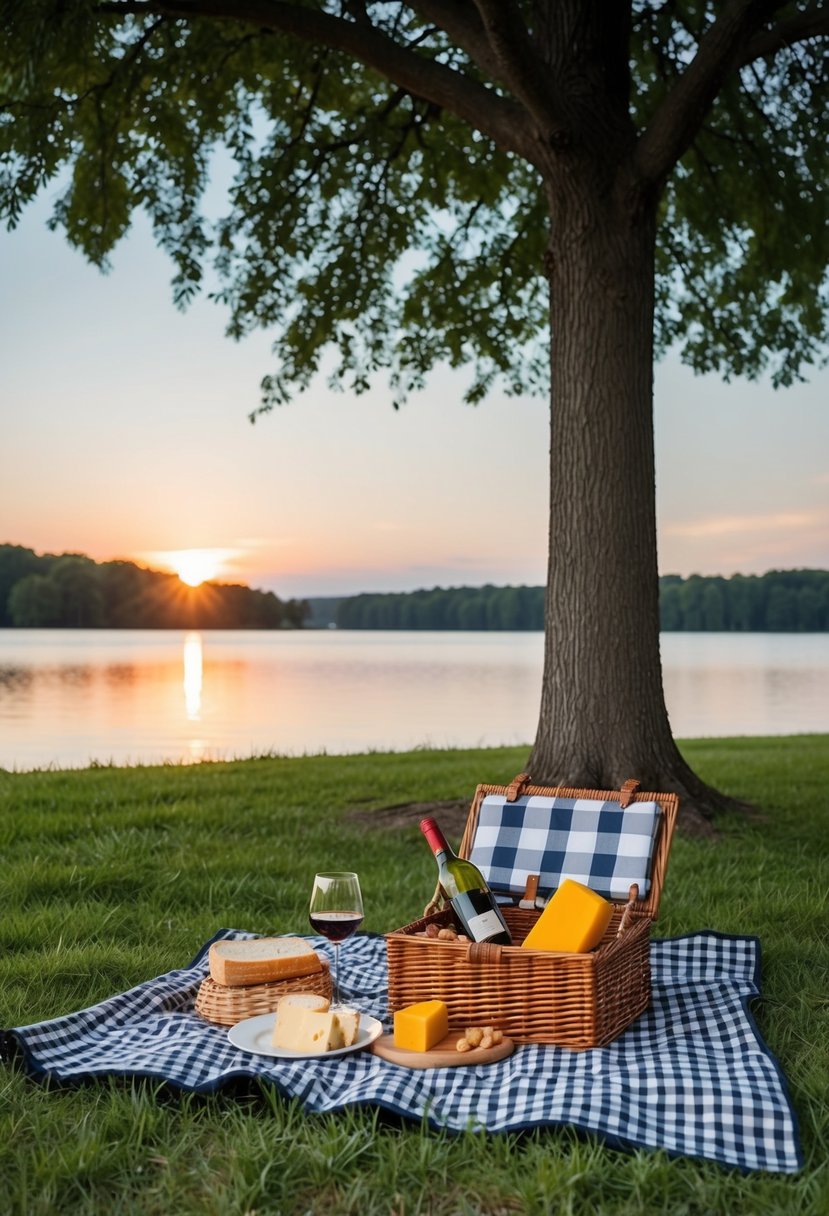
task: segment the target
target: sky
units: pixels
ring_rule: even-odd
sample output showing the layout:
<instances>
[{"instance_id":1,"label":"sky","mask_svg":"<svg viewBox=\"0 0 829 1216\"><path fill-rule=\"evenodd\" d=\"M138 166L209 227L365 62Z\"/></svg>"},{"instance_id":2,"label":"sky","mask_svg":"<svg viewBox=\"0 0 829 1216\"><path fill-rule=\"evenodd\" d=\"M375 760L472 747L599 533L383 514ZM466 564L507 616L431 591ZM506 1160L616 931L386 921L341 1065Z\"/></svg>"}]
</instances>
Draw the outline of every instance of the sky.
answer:
<instances>
[{"instance_id":1,"label":"sky","mask_svg":"<svg viewBox=\"0 0 829 1216\"><path fill-rule=\"evenodd\" d=\"M309 391L251 425L262 376L273 369L268 333L260 332L237 344L223 334L228 317L221 307L201 297L183 314L171 302L172 268L141 216L113 255L113 269L105 276L45 225L55 188L48 188L13 233L0 232L0 540L47 552L82 552L100 561L121 557L162 569L176 568L180 551L211 550L216 576L290 596L324 596L445 586L545 582L547 549L548 403L542 398L509 398L496 391L475 408L462 403L466 377L444 369L398 412L382 379L362 398L330 391L322 374ZM769 384L696 377L671 356L656 368L655 414L659 567L664 575L760 573L772 568L829 567L829 370L811 373L809 383L776 392Z\"/></svg>"}]
</instances>

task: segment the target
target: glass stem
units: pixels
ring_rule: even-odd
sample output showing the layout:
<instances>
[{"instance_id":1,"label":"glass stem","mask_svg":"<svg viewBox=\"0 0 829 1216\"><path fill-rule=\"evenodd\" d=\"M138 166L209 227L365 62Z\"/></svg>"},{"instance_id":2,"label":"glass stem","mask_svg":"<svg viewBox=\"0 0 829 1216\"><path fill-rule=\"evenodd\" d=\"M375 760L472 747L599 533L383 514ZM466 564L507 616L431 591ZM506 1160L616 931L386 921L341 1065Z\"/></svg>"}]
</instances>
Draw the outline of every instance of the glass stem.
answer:
<instances>
[{"instance_id":1,"label":"glass stem","mask_svg":"<svg viewBox=\"0 0 829 1216\"><path fill-rule=\"evenodd\" d=\"M332 1004L336 1007L339 1002L339 997L337 981L338 971L338 965L340 942L334 942L334 956L332 976Z\"/></svg>"}]
</instances>

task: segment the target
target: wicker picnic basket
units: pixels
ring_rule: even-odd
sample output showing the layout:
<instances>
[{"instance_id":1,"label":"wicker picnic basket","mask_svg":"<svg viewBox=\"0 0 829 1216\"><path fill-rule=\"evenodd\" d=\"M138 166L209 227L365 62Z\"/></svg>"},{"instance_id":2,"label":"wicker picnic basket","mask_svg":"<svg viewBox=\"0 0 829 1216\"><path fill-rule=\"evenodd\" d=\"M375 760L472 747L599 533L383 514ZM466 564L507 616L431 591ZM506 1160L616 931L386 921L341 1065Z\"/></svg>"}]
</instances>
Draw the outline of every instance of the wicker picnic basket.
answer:
<instances>
[{"instance_id":1,"label":"wicker picnic basket","mask_svg":"<svg viewBox=\"0 0 829 1216\"><path fill-rule=\"evenodd\" d=\"M601 1047L615 1039L650 1005L650 927L657 914L678 807L676 794L638 792L638 781L626 782L621 790L605 791L532 785L522 773L509 786L481 785L476 790L459 850L461 856L470 857L481 805L487 794L504 795L508 801L535 796L596 801L597 815L603 803L616 802L623 809L638 801L658 804L658 815L650 866L650 889L643 899L632 886L626 900L616 900L610 924L598 948L584 955L525 949L520 945L541 914L536 907L501 906L513 939L513 946L435 940L424 935L427 925L449 926L455 922L451 908L434 899L421 919L385 935L389 978L389 1007L391 1012L422 1000L441 999L446 1003L452 1027L494 1025L516 1042L553 1044L574 1049Z\"/></svg>"},{"instance_id":2,"label":"wicker picnic basket","mask_svg":"<svg viewBox=\"0 0 829 1216\"><path fill-rule=\"evenodd\" d=\"M225 986L218 984L209 975L202 981L194 1003L195 1012L206 1020L219 1025L232 1026L245 1019L276 1011L281 996L296 992L307 992L330 999L332 995L332 987L328 962L323 959L320 971L306 976L251 985Z\"/></svg>"}]
</instances>

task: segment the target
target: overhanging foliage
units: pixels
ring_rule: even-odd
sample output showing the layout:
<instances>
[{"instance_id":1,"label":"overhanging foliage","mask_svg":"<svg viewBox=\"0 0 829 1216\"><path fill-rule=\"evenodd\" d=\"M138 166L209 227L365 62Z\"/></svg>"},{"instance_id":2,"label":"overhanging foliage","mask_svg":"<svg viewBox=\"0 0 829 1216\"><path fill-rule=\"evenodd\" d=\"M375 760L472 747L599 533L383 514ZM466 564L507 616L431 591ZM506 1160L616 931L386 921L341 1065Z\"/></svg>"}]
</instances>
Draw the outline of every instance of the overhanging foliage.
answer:
<instances>
[{"instance_id":1,"label":"overhanging foliage","mask_svg":"<svg viewBox=\"0 0 829 1216\"><path fill-rule=\"evenodd\" d=\"M275 332L275 368L262 382L266 408L309 384L327 349L337 350L332 381L359 393L380 370L388 373L398 402L439 362L470 369L469 400L478 401L497 379L512 393L546 389L548 305L543 259L548 233L547 207L536 167L501 138L512 104L488 57L452 40L452 19L470 5L342 4L95 3L91 0L5 0L0 55L0 208L10 226L49 180L62 182L52 220L85 255L103 268L137 208L145 210L175 267L172 292L182 307L202 288L208 263L219 276L216 298L229 309L229 333L238 338L259 325ZM827 146L818 129L827 91L821 39L801 37L808 18L820 33L825 5L766 5L769 18L755 37L753 52L769 51L730 74L664 191L657 256L656 352L675 346L692 367L791 382L822 357L826 325ZM634 132L645 132L698 51L701 36L724 6L690 0L659 6L639 0L630 12L630 122ZM213 152L227 147L236 166L224 214L215 221L203 209ZM360 63L348 44L374 38L391 65L388 77ZM422 65L432 92L444 89L459 113L417 94L417 73ZM322 46L294 35L291 23L320 23ZM393 56L408 57L411 82L401 86ZM771 20L800 33L788 46ZM436 7L444 11L446 30L428 20Z\"/></svg>"}]
</instances>

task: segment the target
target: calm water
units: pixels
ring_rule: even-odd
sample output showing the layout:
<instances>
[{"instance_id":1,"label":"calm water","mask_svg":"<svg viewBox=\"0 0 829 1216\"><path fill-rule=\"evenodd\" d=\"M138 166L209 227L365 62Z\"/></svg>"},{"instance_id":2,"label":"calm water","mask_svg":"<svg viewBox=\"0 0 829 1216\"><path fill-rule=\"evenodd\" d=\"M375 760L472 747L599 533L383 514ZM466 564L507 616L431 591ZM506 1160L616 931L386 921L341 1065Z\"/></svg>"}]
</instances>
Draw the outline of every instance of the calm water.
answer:
<instances>
[{"instance_id":1,"label":"calm water","mask_svg":"<svg viewBox=\"0 0 829 1216\"><path fill-rule=\"evenodd\" d=\"M534 734L540 692L542 635L521 633L279 632L209 632L0 630L0 767L22 770L48 766L71 767L100 763L189 762L273 753L289 754L530 743ZM829 634L665 634L661 636L666 696L674 733L681 737L829 732Z\"/></svg>"}]
</instances>

